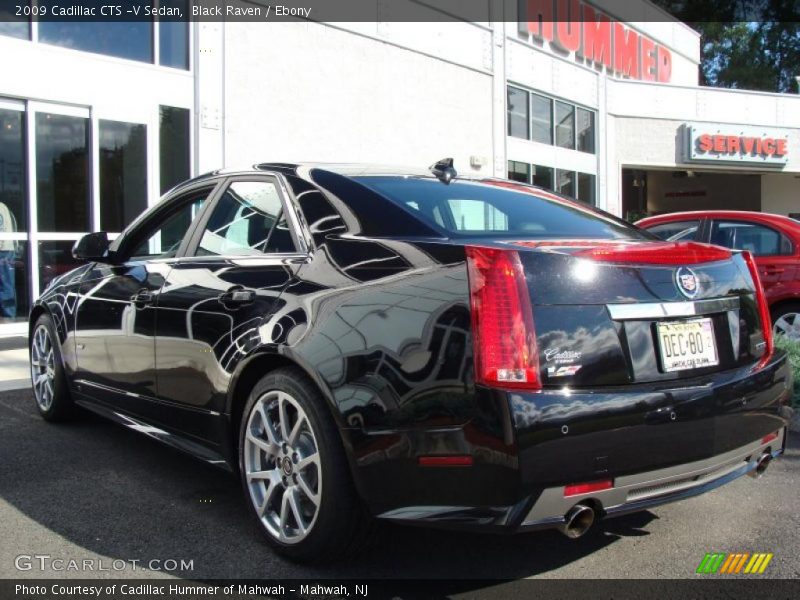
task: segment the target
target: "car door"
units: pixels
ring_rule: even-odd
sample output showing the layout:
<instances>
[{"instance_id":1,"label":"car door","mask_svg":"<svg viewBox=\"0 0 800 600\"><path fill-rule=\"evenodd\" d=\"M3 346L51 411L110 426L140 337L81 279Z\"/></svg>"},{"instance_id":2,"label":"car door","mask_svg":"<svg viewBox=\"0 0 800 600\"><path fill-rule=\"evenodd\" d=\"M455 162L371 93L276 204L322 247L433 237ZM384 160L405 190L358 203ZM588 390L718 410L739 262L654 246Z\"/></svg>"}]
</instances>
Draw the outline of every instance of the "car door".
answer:
<instances>
[{"instance_id":1,"label":"car door","mask_svg":"<svg viewBox=\"0 0 800 600\"><path fill-rule=\"evenodd\" d=\"M186 246L191 225L200 214L215 186L205 185L187 191L161 205L133 224L112 246L115 258L114 264L94 263L81 282L76 312L76 388L79 393L135 414L146 412L147 402L157 396L155 369L155 302L175 259Z\"/></svg>"},{"instance_id":2,"label":"car door","mask_svg":"<svg viewBox=\"0 0 800 600\"><path fill-rule=\"evenodd\" d=\"M750 251L753 255L769 302L773 298L782 294L782 290L793 281L796 274L796 260L793 245L787 236L775 229L763 224L738 220L717 219L712 222L710 243L734 249Z\"/></svg>"},{"instance_id":3,"label":"car door","mask_svg":"<svg viewBox=\"0 0 800 600\"><path fill-rule=\"evenodd\" d=\"M259 327L278 310L281 295L292 279L291 265L305 260L307 256L301 241L289 224L296 222L287 210L286 193L277 176L250 175L230 178L195 232L186 256L178 260L167 276L158 299L157 312L156 357L158 388L160 400L185 409L170 425L205 439L214 439L232 375L239 361L263 342Z\"/></svg>"}]
</instances>

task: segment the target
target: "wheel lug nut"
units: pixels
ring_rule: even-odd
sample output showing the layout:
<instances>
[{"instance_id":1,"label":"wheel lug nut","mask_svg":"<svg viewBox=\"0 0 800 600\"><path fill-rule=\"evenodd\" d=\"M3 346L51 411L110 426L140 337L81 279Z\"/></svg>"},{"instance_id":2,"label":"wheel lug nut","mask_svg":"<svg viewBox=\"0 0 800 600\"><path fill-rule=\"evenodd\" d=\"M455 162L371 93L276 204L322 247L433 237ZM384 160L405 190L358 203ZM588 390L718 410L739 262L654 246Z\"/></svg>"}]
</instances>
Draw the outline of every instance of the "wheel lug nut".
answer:
<instances>
[{"instance_id":1,"label":"wheel lug nut","mask_svg":"<svg viewBox=\"0 0 800 600\"><path fill-rule=\"evenodd\" d=\"M298 463L299 459L298 454L296 453L294 453L292 457L292 459L295 464Z\"/></svg>"}]
</instances>

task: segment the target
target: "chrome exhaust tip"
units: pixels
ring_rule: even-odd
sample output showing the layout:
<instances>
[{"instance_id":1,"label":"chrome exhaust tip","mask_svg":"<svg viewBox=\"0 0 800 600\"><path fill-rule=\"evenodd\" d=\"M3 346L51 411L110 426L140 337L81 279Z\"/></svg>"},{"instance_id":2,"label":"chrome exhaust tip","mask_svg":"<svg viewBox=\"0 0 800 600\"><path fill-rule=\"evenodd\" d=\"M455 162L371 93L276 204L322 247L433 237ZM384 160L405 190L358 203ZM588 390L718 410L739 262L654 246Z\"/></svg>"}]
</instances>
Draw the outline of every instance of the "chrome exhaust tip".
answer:
<instances>
[{"instance_id":1,"label":"chrome exhaust tip","mask_svg":"<svg viewBox=\"0 0 800 600\"><path fill-rule=\"evenodd\" d=\"M757 479L761 477L766 471L772 459L772 456L770 452L766 452L761 455L757 461L755 469L751 470L748 474L751 478Z\"/></svg>"},{"instance_id":2,"label":"chrome exhaust tip","mask_svg":"<svg viewBox=\"0 0 800 600\"><path fill-rule=\"evenodd\" d=\"M565 523L558 526L559 531L567 537L572 539L576 539L581 537L590 529L594 522L595 518L595 512L593 508L585 504L577 504L569 510L565 516Z\"/></svg>"}]
</instances>

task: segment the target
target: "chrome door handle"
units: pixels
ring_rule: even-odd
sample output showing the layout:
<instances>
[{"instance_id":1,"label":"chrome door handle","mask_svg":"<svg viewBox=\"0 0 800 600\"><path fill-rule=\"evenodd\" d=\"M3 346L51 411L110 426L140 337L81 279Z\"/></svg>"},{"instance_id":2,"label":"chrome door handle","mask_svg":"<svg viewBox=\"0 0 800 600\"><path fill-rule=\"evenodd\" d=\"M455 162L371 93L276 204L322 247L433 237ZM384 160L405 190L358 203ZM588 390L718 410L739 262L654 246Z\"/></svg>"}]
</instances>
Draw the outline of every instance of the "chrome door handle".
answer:
<instances>
[{"instance_id":1,"label":"chrome door handle","mask_svg":"<svg viewBox=\"0 0 800 600\"><path fill-rule=\"evenodd\" d=\"M135 294L131 296L130 300L138 306L142 306L154 303L154 294L147 290L141 290Z\"/></svg>"},{"instance_id":2,"label":"chrome door handle","mask_svg":"<svg viewBox=\"0 0 800 600\"><path fill-rule=\"evenodd\" d=\"M219 297L220 302L225 305L240 305L252 303L256 299L256 294L254 290L245 289L237 287L230 289Z\"/></svg>"}]
</instances>

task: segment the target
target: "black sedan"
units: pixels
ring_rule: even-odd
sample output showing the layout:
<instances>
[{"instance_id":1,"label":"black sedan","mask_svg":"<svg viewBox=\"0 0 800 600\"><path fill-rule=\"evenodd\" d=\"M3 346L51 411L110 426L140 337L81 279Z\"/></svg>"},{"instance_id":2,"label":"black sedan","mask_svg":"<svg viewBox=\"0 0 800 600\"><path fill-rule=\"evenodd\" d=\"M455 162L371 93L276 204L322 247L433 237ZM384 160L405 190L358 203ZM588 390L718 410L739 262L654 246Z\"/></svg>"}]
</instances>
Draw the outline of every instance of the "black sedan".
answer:
<instances>
[{"instance_id":1,"label":"black sedan","mask_svg":"<svg viewBox=\"0 0 800 600\"><path fill-rule=\"evenodd\" d=\"M346 165L264 163L246 171L214 172L179 185L110 244L106 233L89 233L75 245L74 255L88 263L52 281L29 316L31 365L36 404L45 420L63 420L79 405L239 475L255 519L274 549L299 561L343 556L364 541L372 517L444 527L513 532L555 527L574 538L588 531L596 517L610 517L702 493L744 474L759 475L784 448L791 377L785 355L774 348L766 303L751 255L700 244L664 242L604 212L533 187L502 180L461 179L448 161L417 171Z\"/></svg>"}]
</instances>

